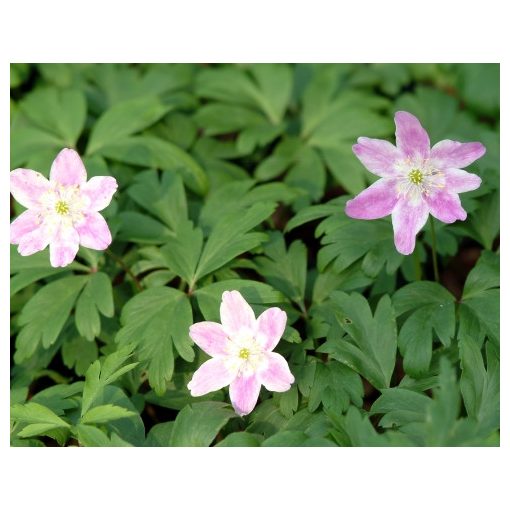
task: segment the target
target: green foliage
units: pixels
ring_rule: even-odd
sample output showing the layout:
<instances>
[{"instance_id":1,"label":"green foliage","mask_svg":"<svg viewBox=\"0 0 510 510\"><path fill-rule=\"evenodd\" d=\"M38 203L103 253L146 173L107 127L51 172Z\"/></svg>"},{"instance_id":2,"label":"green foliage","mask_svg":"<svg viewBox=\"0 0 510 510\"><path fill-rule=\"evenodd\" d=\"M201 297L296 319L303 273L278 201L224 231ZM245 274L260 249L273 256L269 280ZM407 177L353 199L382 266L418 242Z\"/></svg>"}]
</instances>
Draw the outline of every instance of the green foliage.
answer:
<instances>
[{"instance_id":1,"label":"green foliage","mask_svg":"<svg viewBox=\"0 0 510 510\"><path fill-rule=\"evenodd\" d=\"M315 446L495 446L499 444L500 300L499 275L500 184L499 179L499 64L25 64L11 64L11 168L33 168L48 177L52 161L63 147L74 147L82 156L89 176L112 175L120 185L111 205L103 211L114 241L107 251L81 248L73 263L63 268L50 267L48 249L23 258L12 244L10 253L11 371L11 446L157 447L182 446L258 447ZM415 253L408 258L396 252L391 217L368 221L346 217L345 202L376 180L351 152L360 135L395 142L393 116L400 109L417 115L434 143L443 139L483 142L488 152L466 169L482 177L480 189L459 195L469 217L449 225L436 221L440 281L434 282L430 226L418 234ZM286 329L275 350L286 359L296 382L284 393L262 390L254 410L242 419L233 412L227 387L195 398L186 387L194 373L209 357L190 340L189 326L202 321L219 322L222 293L239 290L258 316L269 307L280 307L287 315ZM21 214L24 207L11 199L11 220Z\"/></svg>"}]
</instances>

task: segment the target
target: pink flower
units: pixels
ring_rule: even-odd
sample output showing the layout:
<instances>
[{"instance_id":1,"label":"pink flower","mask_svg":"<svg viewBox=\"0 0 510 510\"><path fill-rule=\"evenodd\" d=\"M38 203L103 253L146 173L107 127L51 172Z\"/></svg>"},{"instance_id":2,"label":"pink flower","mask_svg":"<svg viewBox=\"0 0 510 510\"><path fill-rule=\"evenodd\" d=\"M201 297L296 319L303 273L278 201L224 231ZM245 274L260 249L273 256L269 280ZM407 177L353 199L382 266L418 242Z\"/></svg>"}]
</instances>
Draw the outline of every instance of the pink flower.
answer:
<instances>
[{"instance_id":1,"label":"pink flower","mask_svg":"<svg viewBox=\"0 0 510 510\"><path fill-rule=\"evenodd\" d=\"M21 168L11 171L10 176L11 193L18 202L27 209L11 224L11 244L18 244L18 251L21 255L26 256L42 250L49 244L50 248L50 262L53 267L64 267L74 260L80 244L85 247L100 250L106 249L112 240L108 226L103 217L97 212L108 206L117 187L117 181L112 177L93 177L88 181L85 167L77 152L71 149L62 149L52 164L49 181L41 174L35 171Z\"/></svg>"},{"instance_id":2,"label":"pink flower","mask_svg":"<svg viewBox=\"0 0 510 510\"><path fill-rule=\"evenodd\" d=\"M242 416L251 412L255 406L262 384L270 391L283 392L289 389L294 380L286 361L281 355L272 351L278 343L284 331L287 317L285 312L275 307L267 309L256 319L253 310L238 291L227 291L223 293L220 309L221 324L213 322L201 322L190 326L190 335L194 342L212 358L198 368L188 386L192 396L201 396L229 385L230 398L236 413Z\"/></svg>"},{"instance_id":3,"label":"pink flower","mask_svg":"<svg viewBox=\"0 0 510 510\"><path fill-rule=\"evenodd\" d=\"M352 218L363 219L374 219L388 216L391 212L396 249L406 256L414 251L415 237L426 222L429 214L446 223L452 223L458 220L465 220L467 215L461 204L458 194L476 189L480 186L481 180L478 176L467 172L462 169L484 155L485 147L479 142L462 143L449 140L440 141L431 148L428 135L417 118L407 112L400 111L395 114L396 134L396 147L387 141L360 137L357 144L353 146L353 151L368 170L381 178L346 204L346 214Z\"/></svg>"}]
</instances>

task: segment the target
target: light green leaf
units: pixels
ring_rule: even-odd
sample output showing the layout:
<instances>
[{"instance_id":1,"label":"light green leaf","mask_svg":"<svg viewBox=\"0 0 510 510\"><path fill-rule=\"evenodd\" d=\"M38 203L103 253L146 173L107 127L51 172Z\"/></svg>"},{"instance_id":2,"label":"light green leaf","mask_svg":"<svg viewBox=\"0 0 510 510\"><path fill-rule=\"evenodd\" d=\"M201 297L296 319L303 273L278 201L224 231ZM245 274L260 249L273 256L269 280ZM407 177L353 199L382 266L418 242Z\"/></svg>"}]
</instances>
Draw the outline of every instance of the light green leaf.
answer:
<instances>
[{"instance_id":1,"label":"light green leaf","mask_svg":"<svg viewBox=\"0 0 510 510\"><path fill-rule=\"evenodd\" d=\"M92 423L103 423L111 421L136 415L136 413L125 408L110 404L103 405L100 405L93 408L86 412L81 418L81 423L85 424Z\"/></svg>"}]
</instances>

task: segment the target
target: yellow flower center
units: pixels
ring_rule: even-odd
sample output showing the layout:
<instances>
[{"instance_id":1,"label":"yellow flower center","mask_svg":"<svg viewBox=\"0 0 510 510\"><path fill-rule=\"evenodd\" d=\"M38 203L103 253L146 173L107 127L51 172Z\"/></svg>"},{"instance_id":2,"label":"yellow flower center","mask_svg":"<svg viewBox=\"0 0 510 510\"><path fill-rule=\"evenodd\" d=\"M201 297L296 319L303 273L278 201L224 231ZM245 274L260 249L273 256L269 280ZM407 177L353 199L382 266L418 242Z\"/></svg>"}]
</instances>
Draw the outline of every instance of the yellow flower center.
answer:
<instances>
[{"instance_id":1,"label":"yellow flower center","mask_svg":"<svg viewBox=\"0 0 510 510\"><path fill-rule=\"evenodd\" d=\"M65 215L68 214L69 210L69 206L66 202L62 201L58 201L55 206L55 209L57 213L61 215Z\"/></svg>"},{"instance_id":2,"label":"yellow flower center","mask_svg":"<svg viewBox=\"0 0 510 510\"><path fill-rule=\"evenodd\" d=\"M246 360L248 359L250 355L250 351L246 348L242 348L239 352L239 357L242 359Z\"/></svg>"},{"instance_id":3,"label":"yellow flower center","mask_svg":"<svg viewBox=\"0 0 510 510\"><path fill-rule=\"evenodd\" d=\"M416 185L421 184L423 181L423 174L420 170L416 169L414 169L409 172L408 177L411 183L412 183Z\"/></svg>"}]
</instances>

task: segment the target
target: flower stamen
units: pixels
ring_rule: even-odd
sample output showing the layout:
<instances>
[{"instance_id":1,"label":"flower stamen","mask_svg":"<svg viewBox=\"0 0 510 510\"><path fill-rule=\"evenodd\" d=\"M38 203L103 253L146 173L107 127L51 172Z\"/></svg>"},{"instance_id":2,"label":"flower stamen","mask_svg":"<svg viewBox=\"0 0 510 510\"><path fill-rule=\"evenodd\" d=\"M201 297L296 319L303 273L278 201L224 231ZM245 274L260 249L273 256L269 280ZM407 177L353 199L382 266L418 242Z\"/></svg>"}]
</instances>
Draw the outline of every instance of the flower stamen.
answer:
<instances>
[{"instance_id":1,"label":"flower stamen","mask_svg":"<svg viewBox=\"0 0 510 510\"><path fill-rule=\"evenodd\" d=\"M58 201L55 206L55 209L57 213L61 215L65 215L69 213L69 206L66 202L62 201Z\"/></svg>"},{"instance_id":2,"label":"flower stamen","mask_svg":"<svg viewBox=\"0 0 510 510\"><path fill-rule=\"evenodd\" d=\"M420 185L423 181L424 177L423 173L418 169L413 169L409 172L408 177L410 181L410 182L416 185Z\"/></svg>"},{"instance_id":3,"label":"flower stamen","mask_svg":"<svg viewBox=\"0 0 510 510\"><path fill-rule=\"evenodd\" d=\"M242 348L239 352L239 357L244 360L248 360L248 359L250 355L250 351L246 348Z\"/></svg>"}]
</instances>

